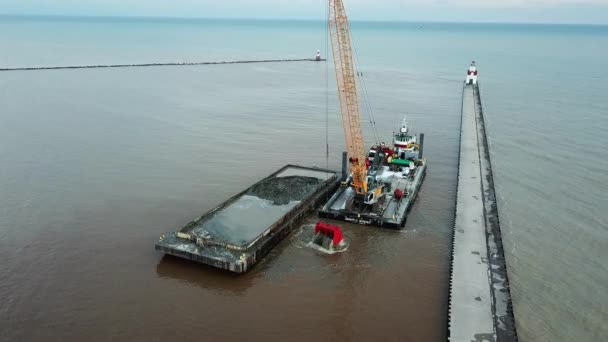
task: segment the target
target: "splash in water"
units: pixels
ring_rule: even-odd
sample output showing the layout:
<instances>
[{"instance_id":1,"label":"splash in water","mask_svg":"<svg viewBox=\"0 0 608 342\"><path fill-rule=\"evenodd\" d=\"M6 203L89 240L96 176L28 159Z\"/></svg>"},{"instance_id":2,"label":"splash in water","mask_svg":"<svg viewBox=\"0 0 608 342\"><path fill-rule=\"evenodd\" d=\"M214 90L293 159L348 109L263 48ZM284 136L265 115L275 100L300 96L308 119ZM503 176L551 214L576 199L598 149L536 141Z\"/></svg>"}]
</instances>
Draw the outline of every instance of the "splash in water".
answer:
<instances>
[{"instance_id":1,"label":"splash in water","mask_svg":"<svg viewBox=\"0 0 608 342\"><path fill-rule=\"evenodd\" d=\"M344 240L343 243L335 247L332 245L328 246L329 248L319 245L313 242L308 242L307 246L320 252L326 254L334 254L344 252L348 249L348 243Z\"/></svg>"},{"instance_id":2,"label":"splash in water","mask_svg":"<svg viewBox=\"0 0 608 342\"><path fill-rule=\"evenodd\" d=\"M322 222L318 222L315 227L315 233L310 244L309 242L310 247L327 254L332 254L342 252L348 249L348 245L343 236L341 229L337 226L332 225Z\"/></svg>"}]
</instances>

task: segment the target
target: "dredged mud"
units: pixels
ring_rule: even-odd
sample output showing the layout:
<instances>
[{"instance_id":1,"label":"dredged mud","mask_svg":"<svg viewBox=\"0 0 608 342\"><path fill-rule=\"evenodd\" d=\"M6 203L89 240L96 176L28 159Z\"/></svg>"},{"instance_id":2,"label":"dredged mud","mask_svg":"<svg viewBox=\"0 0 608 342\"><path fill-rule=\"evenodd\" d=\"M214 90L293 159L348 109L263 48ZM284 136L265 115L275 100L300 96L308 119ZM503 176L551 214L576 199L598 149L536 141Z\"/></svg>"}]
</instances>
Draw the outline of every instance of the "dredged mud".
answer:
<instances>
[{"instance_id":1,"label":"dredged mud","mask_svg":"<svg viewBox=\"0 0 608 342\"><path fill-rule=\"evenodd\" d=\"M265 180L252 187L248 193L248 195L256 196L263 199L271 201L275 205L285 205L293 201L301 201L317 189L320 184L324 181L316 177L295 176L287 176L285 177L276 177Z\"/></svg>"}]
</instances>

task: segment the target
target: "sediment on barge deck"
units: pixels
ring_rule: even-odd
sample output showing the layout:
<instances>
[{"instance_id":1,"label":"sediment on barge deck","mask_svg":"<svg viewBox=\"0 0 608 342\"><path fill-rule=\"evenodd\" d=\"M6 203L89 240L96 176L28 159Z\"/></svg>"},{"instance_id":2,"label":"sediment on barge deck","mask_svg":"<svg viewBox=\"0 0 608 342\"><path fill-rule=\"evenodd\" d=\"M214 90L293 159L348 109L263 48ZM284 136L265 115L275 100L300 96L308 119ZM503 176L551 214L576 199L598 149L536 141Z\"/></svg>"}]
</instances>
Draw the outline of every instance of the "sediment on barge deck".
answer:
<instances>
[{"instance_id":1,"label":"sediment on barge deck","mask_svg":"<svg viewBox=\"0 0 608 342\"><path fill-rule=\"evenodd\" d=\"M484 120L484 116L478 83L464 85L462 97L462 116L458 184L455 225L453 235L453 242L448 319L448 341L491 341L506 342L517 341L517 337L514 320L503 248L490 158Z\"/></svg>"},{"instance_id":2,"label":"sediment on barge deck","mask_svg":"<svg viewBox=\"0 0 608 342\"><path fill-rule=\"evenodd\" d=\"M300 223L302 219L324 202L340 183L335 171L291 165L287 165L276 172L238 194L176 231L162 235L155 245L155 249L164 253L238 273L247 272Z\"/></svg>"}]
</instances>

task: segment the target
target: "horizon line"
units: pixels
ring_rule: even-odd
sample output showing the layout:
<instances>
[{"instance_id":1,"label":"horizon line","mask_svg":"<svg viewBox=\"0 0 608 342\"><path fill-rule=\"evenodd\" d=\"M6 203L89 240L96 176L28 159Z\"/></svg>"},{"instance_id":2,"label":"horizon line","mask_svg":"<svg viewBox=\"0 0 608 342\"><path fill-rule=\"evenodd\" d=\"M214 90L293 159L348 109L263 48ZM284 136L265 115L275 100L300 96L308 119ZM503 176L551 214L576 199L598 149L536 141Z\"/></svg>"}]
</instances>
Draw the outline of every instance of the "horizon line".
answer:
<instances>
[{"instance_id":1,"label":"horizon line","mask_svg":"<svg viewBox=\"0 0 608 342\"><path fill-rule=\"evenodd\" d=\"M169 16L147 15L103 15L81 14L35 14L13 13L0 13L0 17L27 18L51 18L108 19L161 19L184 20L230 20L289 21L314 22L322 22L324 19L308 17L233 17L219 16L215 17L193 16ZM560 25L583 26L608 26L608 23L561 22L539 21L475 21L443 20L410 20L406 19L402 20L388 19L355 19L350 22L383 23L411 23L415 24L420 23L457 24L488 24L527 25Z\"/></svg>"}]
</instances>

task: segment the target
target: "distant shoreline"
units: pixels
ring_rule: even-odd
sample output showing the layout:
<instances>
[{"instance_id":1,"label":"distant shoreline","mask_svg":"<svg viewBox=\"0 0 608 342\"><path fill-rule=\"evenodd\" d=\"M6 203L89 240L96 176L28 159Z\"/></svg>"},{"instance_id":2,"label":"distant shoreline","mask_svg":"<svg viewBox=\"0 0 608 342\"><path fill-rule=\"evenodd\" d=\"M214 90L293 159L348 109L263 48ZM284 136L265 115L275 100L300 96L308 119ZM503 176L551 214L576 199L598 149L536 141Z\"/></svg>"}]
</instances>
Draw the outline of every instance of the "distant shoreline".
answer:
<instances>
[{"instance_id":1,"label":"distant shoreline","mask_svg":"<svg viewBox=\"0 0 608 342\"><path fill-rule=\"evenodd\" d=\"M11 19L41 21L74 21L79 22L84 21L105 22L128 21L154 22L158 23L165 22L211 22L215 21L220 22L237 22L244 23L277 22L290 24L307 23L323 23L323 20L315 18L284 18L270 17L266 18L226 17L191 17L169 16L119 16L109 15L105 16L91 15L45 15L31 14L9 13L4 14L0 13L0 20L5 19ZM457 26L464 25L527 26L545 27L550 26L591 27L605 28L608 29L608 23L588 23L566 22L519 22L497 21L422 21L400 20L351 20L352 25L362 24L403 25L453 25Z\"/></svg>"}]
</instances>

